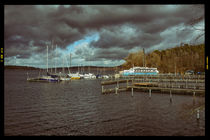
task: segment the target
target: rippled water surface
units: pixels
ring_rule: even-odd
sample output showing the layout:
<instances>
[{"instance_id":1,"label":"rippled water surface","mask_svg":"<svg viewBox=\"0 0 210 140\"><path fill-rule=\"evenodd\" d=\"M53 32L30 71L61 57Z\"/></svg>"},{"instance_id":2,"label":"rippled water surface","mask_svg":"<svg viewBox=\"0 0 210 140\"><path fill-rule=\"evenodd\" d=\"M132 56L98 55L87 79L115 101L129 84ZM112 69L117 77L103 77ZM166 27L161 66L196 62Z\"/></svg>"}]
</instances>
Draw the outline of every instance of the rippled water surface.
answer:
<instances>
[{"instance_id":1,"label":"rippled water surface","mask_svg":"<svg viewBox=\"0 0 210 140\"><path fill-rule=\"evenodd\" d=\"M193 97L184 95L173 95L173 102L169 103L169 94L153 93L151 99L149 98L148 93L138 92L134 92L134 97L131 97L131 92L122 92L118 94L113 94L101 95L101 89L100 80L75 80L70 82L52 83L26 82L26 75L27 71L21 70L5 70L4 91L5 104L4 123L4 127L5 135L136 135L140 136L149 135L185 135L190 136L205 135L205 110L200 110L200 120L196 121L196 114L192 112L193 102ZM200 102L204 102L204 98L196 97L194 104L194 106ZM28 71L34 76L38 75L36 71Z\"/></svg>"}]
</instances>

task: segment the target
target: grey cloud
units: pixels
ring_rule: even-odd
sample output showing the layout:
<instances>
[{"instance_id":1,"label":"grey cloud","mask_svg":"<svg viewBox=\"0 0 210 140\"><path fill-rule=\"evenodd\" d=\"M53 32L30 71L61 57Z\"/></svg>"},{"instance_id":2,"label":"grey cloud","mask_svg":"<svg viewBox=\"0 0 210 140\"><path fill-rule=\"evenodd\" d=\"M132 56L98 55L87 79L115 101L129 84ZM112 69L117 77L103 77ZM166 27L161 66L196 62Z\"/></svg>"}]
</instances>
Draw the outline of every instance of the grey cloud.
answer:
<instances>
[{"instance_id":1,"label":"grey cloud","mask_svg":"<svg viewBox=\"0 0 210 140\"><path fill-rule=\"evenodd\" d=\"M120 47L128 50L133 48L137 46L140 46L145 48L150 47L155 44L160 43L162 39L160 35L161 34L154 34L142 32L138 30L134 30L134 31L130 33L126 32L121 32L119 26L118 26L114 29L108 29L101 32L100 33L100 39L97 41L91 43L91 47L92 46L100 48L105 48L109 49L113 47Z\"/></svg>"},{"instance_id":2,"label":"grey cloud","mask_svg":"<svg viewBox=\"0 0 210 140\"><path fill-rule=\"evenodd\" d=\"M128 50L127 50L120 48L114 47L116 48L106 49L99 49L95 51L95 55L94 56L96 60L101 59L103 60L105 58L111 60L121 60L127 56L128 54Z\"/></svg>"},{"instance_id":3,"label":"grey cloud","mask_svg":"<svg viewBox=\"0 0 210 140\"><path fill-rule=\"evenodd\" d=\"M166 30L178 25L182 24L187 27L204 20L204 9L203 5L75 5L67 7L63 6L55 6L27 5L5 5L5 15L4 26L5 30L4 35L5 48L7 57L17 56L23 58L30 58L35 53L45 54L46 50L46 44L50 45L51 41L58 45L61 49L65 50L66 46L78 40L80 40L92 32L98 32L100 37L99 40L91 43L88 48L76 50L76 55L79 55L87 61L92 60L95 58L103 60L106 59L121 59L132 49L136 47L150 48L163 42L168 42L159 35ZM188 29L182 32L174 32L180 38L190 37L193 32ZM91 48L94 53L91 53Z\"/></svg>"},{"instance_id":4,"label":"grey cloud","mask_svg":"<svg viewBox=\"0 0 210 140\"><path fill-rule=\"evenodd\" d=\"M74 29L67 25L63 23L57 22L57 21L53 19L57 17L53 17L49 16L52 11L48 6L43 12L43 10L39 10L36 6L21 6L17 5L19 6L6 6L5 9L5 42L10 42L9 38L11 38L11 36L18 35L24 37L28 42L32 40L34 40L34 42L40 42L41 40L46 41L50 41L55 40L53 41L61 46L64 46L68 44L81 38L83 35L76 30L78 29ZM40 45L44 45L39 43L38 43Z\"/></svg>"},{"instance_id":5,"label":"grey cloud","mask_svg":"<svg viewBox=\"0 0 210 140\"><path fill-rule=\"evenodd\" d=\"M121 48L117 47L113 47L108 49L104 48L92 48L91 50L87 48L81 49L81 48L76 50L75 54L79 57L85 60L86 61L96 61L113 60L121 60L127 56L129 52L128 51L128 50Z\"/></svg>"}]
</instances>

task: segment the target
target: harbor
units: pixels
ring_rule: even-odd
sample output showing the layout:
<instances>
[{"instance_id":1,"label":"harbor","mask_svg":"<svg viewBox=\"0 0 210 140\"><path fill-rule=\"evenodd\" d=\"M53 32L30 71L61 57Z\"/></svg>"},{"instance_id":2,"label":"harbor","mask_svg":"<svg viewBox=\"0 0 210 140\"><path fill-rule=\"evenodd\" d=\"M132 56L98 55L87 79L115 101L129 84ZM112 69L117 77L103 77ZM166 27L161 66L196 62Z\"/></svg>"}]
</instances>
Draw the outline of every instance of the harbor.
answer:
<instances>
[{"instance_id":1,"label":"harbor","mask_svg":"<svg viewBox=\"0 0 210 140\"><path fill-rule=\"evenodd\" d=\"M205 52L205 4L165 5L86 5L4 5L4 44L1 49L1 61L3 65L4 99L3 133L7 136L206 136L206 130L206 90L208 79L208 56Z\"/></svg>"}]
</instances>

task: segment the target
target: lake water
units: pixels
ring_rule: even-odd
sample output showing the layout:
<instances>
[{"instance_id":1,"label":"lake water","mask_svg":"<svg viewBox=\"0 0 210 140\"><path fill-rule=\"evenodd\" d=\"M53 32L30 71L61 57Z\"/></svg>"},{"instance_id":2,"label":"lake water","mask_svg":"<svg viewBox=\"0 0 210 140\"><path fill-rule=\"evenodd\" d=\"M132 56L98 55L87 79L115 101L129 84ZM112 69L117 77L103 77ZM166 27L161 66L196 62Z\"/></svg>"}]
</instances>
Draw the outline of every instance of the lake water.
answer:
<instances>
[{"instance_id":1,"label":"lake water","mask_svg":"<svg viewBox=\"0 0 210 140\"><path fill-rule=\"evenodd\" d=\"M134 96L132 97L130 92L122 92L118 94L101 94L101 90L100 79L92 80L74 80L70 82L51 83L29 82L25 81L27 77L26 73L29 72L30 76L37 76L39 72L37 71L14 70L6 69L4 72L4 129L5 135L87 135L112 135L151 136L181 136L196 136L205 135L205 109L200 110L200 120L196 121L196 113L192 113L192 108L196 107L200 103L205 102L205 98L201 97L197 97L193 105L193 97L184 95L173 95L173 102L170 103L168 94L152 93L151 99L149 98L148 93L140 92L134 92Z\"/></svg>"}]
</instances>

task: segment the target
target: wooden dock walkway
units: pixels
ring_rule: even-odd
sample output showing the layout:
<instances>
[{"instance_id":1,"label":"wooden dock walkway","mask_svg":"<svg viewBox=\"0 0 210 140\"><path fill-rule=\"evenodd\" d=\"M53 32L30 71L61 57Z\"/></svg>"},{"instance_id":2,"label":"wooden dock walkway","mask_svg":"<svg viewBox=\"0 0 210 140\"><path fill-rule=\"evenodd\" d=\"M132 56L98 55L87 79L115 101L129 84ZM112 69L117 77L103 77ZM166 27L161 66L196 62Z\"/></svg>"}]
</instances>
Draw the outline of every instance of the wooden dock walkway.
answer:
<instances>
[{"instance_id":1,"label":"wooden dock walkway","mask_svg":"<svg viewBox=\"0 0 210 140\"><path fill-rule=\"evenodd\" d=\"M185 82L190 83L203 83L206 81L204 80L194 80L182 79L184 80L180 79L130 79L122 80L118 79L120 80L106 80L101 82L101 85L110 85L118 83L116 82L120 83L133 82L182 82L187 83Z\"/></svg>"},{"instance_id":2,"label":"wooden dock walkway","mask_svg":"<svg viewBox=\"0 0 210 140\"><path fill-rule=\"evenodd\" d=\"M187 89L173 88L169 88L153 87L147 87L131 86L127 86L129 87L124 87L114 88L104 89L102 90L102 94L114 93L118 93L124 91L131 91L132 87L135 91L139 91L148 92L151 90L152 92L159 93L168 93L172 92L176 94L185 95L194 95L192 94L196 93L196 95L204 96L205 94L205 90L193 89Z\"/></svg>"},{"instance_id":3,"label":"wooden dock walkway","mask_svg":"<svg viewBox=\"0 0 210 140\"><path fill-rule=\"evenodd\" d=\"M107 81L103 81L102 80L101 85L110 85L114 84L121 83L131 82L133 80L109 80Z\"/></svg>"},{"instance_id":4,"label":"wooden dock walkway","mask_svg":"<svg viewBox=\"0 0 210 140\"><path fill-rule=\"evenodd\" d=\"M172 93L186 95L194 95L194 94L198 95L205 96L205 78L204 80L196 79L189 80L189 79L182 80L180 79L148 79L146 81L141 78L142 79L138 79L137 78L133 79L116 79L104 81L101 82L102 90L102 94L113 93L118 94L119 92L126 91L131 91L133 95L133 90L136 91L150 92L161 93ZM105 88L106 85L111 85L115 87L113 87ZM120 85L120 83L126 83L126 85Z\"/></svg>"}]
</instances>

